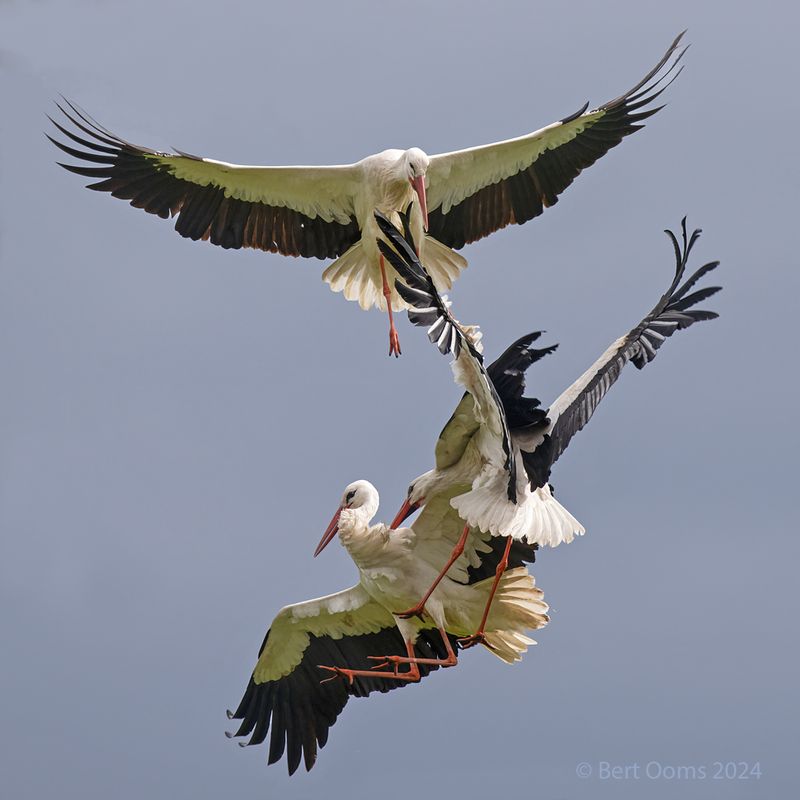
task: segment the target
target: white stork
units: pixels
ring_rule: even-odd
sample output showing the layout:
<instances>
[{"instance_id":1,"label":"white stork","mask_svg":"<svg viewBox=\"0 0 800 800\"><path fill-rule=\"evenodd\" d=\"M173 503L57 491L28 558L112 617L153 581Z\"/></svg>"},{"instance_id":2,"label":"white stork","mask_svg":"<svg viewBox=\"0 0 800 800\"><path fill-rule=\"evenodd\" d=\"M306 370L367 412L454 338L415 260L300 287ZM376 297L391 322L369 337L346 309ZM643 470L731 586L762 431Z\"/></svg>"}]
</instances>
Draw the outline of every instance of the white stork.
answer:
<instances>
[{"instance_id":1,"label":"white stork","mask_svg":"<svg viewBox=\"0 0 800 800\"><path fill-rule=\"evenodd\" d=\"M375 691L383 692L419 680L437 668L456 665L457 638L476 628L493 582L499 552L489 537L474 533L463 553L427 603L430 622L394 618L393 610L416 599L436 575L461 531L462 522L446 498L433 497L411 527L391 530L384 524L369 525L378 508L379 494L371 483L361 480L349 485L333 518L317 548L315 556L337 535L359 569L359 584L338 593L283 608L275 618L263 642L258 659L239 707L228 717L243 720L238 730L228 736L250 736L243 746L263 743L271 729L268 763L277 762L286 750L290 775L304 759L307 770L316 762L317 748L326 744L328 732L350 696L366 696ZM518 661L533 641L523 631L541 628L548 620L541 592L523 564L534 559L534 548L522 546L512 556L514 568L504 573L487 625L485 642L494 654L507 663ZM328 672L332 677L319 681Z\"/></svg>"},{"instance_id":2,"label":"white stork","mask_svg":"<svg viewBox=\"0 0 800 800\"><path fill-rule=\"evenodd\" d=\"M346 166L243 166L186 154L160 152L123 141L73 105L57 106L78 132L50 121L81 150L48 136L63 152L86 163L61 167L94 180L87 188L105 191L162 218L177 216L175 228L182 236L231 248L251 247L286 255L334 259L322 275L331 288L366 309L375 305L390 312L390 355L401 353L391 311L407 307L392 288L397 277L388 273L375 243L378 232L372 216L376 209L394 219L415 195L420 202L411 223L423 260L439 291L447 290L466 264L456 250L510 224L523 224L557 202L559 194L584 170L660 109L647 106L667 87L657 88L675 69L685 50L678 50L681 33L655 67L628 92L587 112L588 104L572 115L521 137L429 157L419 148L387 150Z\"/></svg>"},{"instance_id":3,"label":"white stork","mask_svg":"<svg viewBox=\"0 0 800 800\"><path fill-rule=\"evenodd\" d=\"M630 360L639 370L652 360L667 337L699 321L717 318L717 313L691 308L722 288L709 287L690 292L699 279L718 265L716 261L703 265L680 286L691 250L700 234L699 229L687 237L685 217L682 223L682 248L671 231L666 231L674 247L676 267L673 281L665 294L637 326L611 344L586 372L557 398L546 412L539 407L539 400L524 397L526 368L555 347L537 351L529 346L540 334L531 334L515 342L487 369L472 339L451 315L448 301L440 296L416 255L406 215L402 215L405 237L387 219L376 213L376 218L392 247L382 240L379 247L405 283L397 282L398 293L412 306L408 313L412 323L428 327L428 335L442 353L452 353L454 378L467 391L436 443L436 467L410 484L406 500L391 525L399 524L431 496L451 495L451 503L465 523L463 535L450 556L457 559L470 531L476 529L498 537L507 537L507 548L515 540L554 546L584 530L554 498L548 483L551 469L574 435L586 425L597 406ZM448 568L449 561L420 601L400 615L422 617L429 595ZM484 641L482 626L461 644L465 647Z\"/></svg>"}]
</instances>

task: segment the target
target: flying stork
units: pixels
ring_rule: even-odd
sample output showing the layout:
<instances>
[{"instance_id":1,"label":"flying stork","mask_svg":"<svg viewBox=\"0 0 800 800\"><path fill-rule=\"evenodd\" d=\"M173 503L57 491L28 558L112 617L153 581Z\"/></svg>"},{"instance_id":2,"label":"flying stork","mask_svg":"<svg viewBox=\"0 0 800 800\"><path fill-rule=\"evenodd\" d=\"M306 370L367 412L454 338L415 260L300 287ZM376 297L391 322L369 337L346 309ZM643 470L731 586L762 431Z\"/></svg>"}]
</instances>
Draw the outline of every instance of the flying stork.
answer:
<instances>
[{"instance_id":1,"label":"flying stork","mask_svg":"<svg viewBox=\"0 0 800 800\"><path fill-rule=\"evenodd\" d=\"M379 494L371 483L361 479L346 487L338 508L314 555L318 555L336 535L359 569L359 583L333 595L284 607L276 616L264 640L255 667L237 711L227 713L242 724L230 737L250 736L241 746L262 744L270 733L268 764L276 763L286 750L289 774L294 773L303 759L308 770L316 761L317 748L326 744L328 733L350 696L360 697L416 682L434 670L457 664L458 638L475 629L492 586L499 556L494 541L476 532L428 602L429 621L397 619L391 611L414 600L435 577L461 531L462 523L446 497L433 497L411 527L391 530L384 524L369 524L378 510ZM508 663L516 662L534 641L524 633L547 624L547 606L524 564L534 560L534 548L521 544L512 555L512 568L504 573L486 628L486 644L496 656Z\"/></svg>"},{"instance_id":2,"label":"flying stork","mask_svg":"<svg viewBox=\"0 0 800 800\"><path fill-rule=\"evenodd\" d=\"M524 397L526 368L555 348L536 350L530 346L540 335L535 332L516 341L487 369L471 337L455 319L416 255L407 214L403 214L404 235L385 217L376 213L376 219L387 239L380 242L381 251L402 278L395 287L410 306L408 317L414 325L428 327L428 336L443 354L452 353L454 377L467 390L436 444L436 467L410 483L406 499L391 525L398 525L433 495L451 494L451 504L464 522L463 535L452 552L451 561L458 558L468 536L476 530L506 539L508 549L514 540L554 546L584 531L552 495L549 484L551 469L574 435L583 428L628 361L640 369L654 359L665 339L697 322L717 318L717 313L691 308L721 290L715 286L691 291L700 278L718 266L717 260L704 264L681 285L690 253L700 234L700 229L687 236L685 217L682 221L682 247L673 233L665 230L673 245L676 262L675 275L667 291L640 323L613 343L545 412L537 399ZM419 601L399 616L422 618L430 595L449 568L450 559ZM460 641L463 648L485 641L483 624L493 601L490 593L482 624L473 635ZM496 576L498 580L504 566L501 559Z\"/></svg>"},{"instance_id":3,"label":"flying stork","mask_svg":"<svg viewBox=\"0 0 800 800\"><path fill-rule=\"evenodd\" d=\"M397 215L415 196L418 200L411 224L421 257L439 292L449 289L467 263L456 250L510 224L523 224L554 204L579 173L636 130L661 107L649 106L679 73L676 68L686 48L678 49L683 33L676 38L658 64L628 92L589 111L588 103L576 112L541 129L513 139L431 156L417 148L387 150L346 166L243 166L180 152L162 152L129 143L103 127L70 102L58 106L72 129L51 119L57 130L80 148L47 136L58 148L84 163L61 167L94 180L87 188L109 193L162 218L176 217L175 228L180 235L230 248L251 247L284 255L336 259L322 274L330 288L367 309L373 306L388 310L390 326L390 354L400 355L400 346L391 311L408 307L393 288L397 276L387 269L375 242L379 234L372 215L377 209L398 223Z\"/></svg>"}]
</instances>

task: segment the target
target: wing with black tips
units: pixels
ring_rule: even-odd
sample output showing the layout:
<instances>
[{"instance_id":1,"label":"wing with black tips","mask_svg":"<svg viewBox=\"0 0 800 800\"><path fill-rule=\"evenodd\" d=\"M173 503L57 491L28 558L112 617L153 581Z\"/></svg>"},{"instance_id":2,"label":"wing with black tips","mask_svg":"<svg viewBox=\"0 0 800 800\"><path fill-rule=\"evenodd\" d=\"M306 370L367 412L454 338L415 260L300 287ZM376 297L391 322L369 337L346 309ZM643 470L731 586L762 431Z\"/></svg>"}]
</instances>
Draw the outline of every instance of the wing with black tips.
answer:
<instances>
[{"instance_id":1,"label":"wing with black tips","mask_svg":"<svg viewBox=\"0 0 800 800\"><path fill-rule=\"evenodd\" d=\"M651 105L679 73L678 65L686 48L678 49L683 33L676 38L658 64L639 82L626 93L587 112L588 104L575 113L542 129L521 137L431 157L427 175L428 187L429 234L451 248L458 249L510 224L521 224L543 213L544 209L555 204L561 194L583 170L593 164L630 134L643 127L641 123L660 109Z\"/></svg>"},{"instance_id":2,"label":"wing with black tips","mask_svg":"<svg viewBox=\"0 0 800 800\"><path fill-rule=\"evenodd\" d=\"M408 684L396 680L356 677L351 685L341 680L319 683L330 674L322 671L318 665L366 670L375 664L367 656L390 654L405 655L405 646L391 613L376 604L359 585L330 596L285 607L276 617L263 642L256 665L239 706L228 717L241 721L240 727L228 736L250 738L242 746L263 744L269 736L268 764L276 763L286 754L289 773L293 774L302 762L309 771L316 761L318 749L326 745L329 731L351 696L364 697L374 692L385 692ZM438 631L422 630L415 647L419 658L445 658L447 654ZM438 667L419 664L420 675L424 677ZM453 636L450 645L458 647Z\"/></svg>"},{"instance_id":3,"label":"wing with black tips","mask_svg":"<svg viewBox=\"0 0 800 800\"><path fill-rule=\"evenodd\" d=\"M254 248L286 255L325 259L338 257L360 239L353 198L359 187L358 168L354 165L307 167L242 166L177 152L171 154L132 144L111 133L74 105L65 100L66 107L57 105L65 118L63 125L51 119L65 141L48 136L51 142L80 164L60 164L69 171L93 179L88 188L109 193L161 218L176 217L175 229L181 236L195 240L206 240L226 248Z\"/></svg>"},{"instance_id":4,"label":"wing with black tips","mask_svg":"<svg viewBox=\"0 0 800 800\"><path fill-rule=\"evenodd\" d=\"M720 291L721 287L715 286L691 291L700 279L718 266L717 260L703 265L681 285L690 253L700 234L700 229L687 236L685 217L682 221L682 246L671 231L665 231L673 244L676 261L675 275L670 287L649 314L631 331L613 343L589 369L551 405L547 412L551 422L543 433L537 435L534 446L522 445L524 464L532 486L543 486L547 484L552 466L566 448L574 435L584 427L605 395L618 378L624 366L631 361L639 370L653 360L662 344L677 331L686 329L696 322L714 319L719 315L713 312L692 307Z\"/></svg>"}]
</instances>

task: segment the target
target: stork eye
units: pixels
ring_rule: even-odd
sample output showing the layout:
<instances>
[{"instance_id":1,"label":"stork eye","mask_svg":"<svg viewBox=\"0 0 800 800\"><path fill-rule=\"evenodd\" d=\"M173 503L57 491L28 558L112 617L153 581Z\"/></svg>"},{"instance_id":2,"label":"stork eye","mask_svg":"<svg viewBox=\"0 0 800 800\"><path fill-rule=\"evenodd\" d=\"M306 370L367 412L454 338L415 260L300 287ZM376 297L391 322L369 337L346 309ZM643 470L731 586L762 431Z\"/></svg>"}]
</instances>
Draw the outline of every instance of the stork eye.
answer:
<instances>
[{"instance_id":1,"label":"stork eye","mask_svg":"<svg viewBox=\"0 0 800 800\"><path fill-rule=\"evenodd\" d=\"M350 503L354 497L356 493L354 489L353 491L351 491L346 495L345 500L346 503Z\"/></svg>"}]
</instances>

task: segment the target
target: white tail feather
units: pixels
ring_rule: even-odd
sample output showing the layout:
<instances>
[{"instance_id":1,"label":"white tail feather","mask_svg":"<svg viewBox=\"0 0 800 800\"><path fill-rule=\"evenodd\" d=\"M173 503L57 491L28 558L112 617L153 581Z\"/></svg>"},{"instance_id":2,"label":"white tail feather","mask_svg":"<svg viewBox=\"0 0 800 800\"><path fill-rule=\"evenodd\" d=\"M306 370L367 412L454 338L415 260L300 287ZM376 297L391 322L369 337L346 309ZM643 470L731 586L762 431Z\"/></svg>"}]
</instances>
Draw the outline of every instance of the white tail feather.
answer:
<instances>
[{"instance_id":1,"label":"white tail feather","mask_svg":"<svg viewBox=\"0 0 800 800\"><path fill-rule=\"evenodd\" d=\"M342 292L347 300L357 301L364 311L376 305L381 311L386 311L386 302L382 292L382 281L378 264L372 262L372 257L360 239L322 272L322 278L334 292ZM432 238L426 236L423 245L422 262L432 278L437 289L441 292L448 290L467 263L464 258ZM407 310L408 306L393 289L392 294L392 307L394 311ZM386 264L387 279L392 287L396 274L392 267Z\"/></svg>"},{"instance_id":2,"label":"white tail feather","mask_svg":"<svg viewBox=\"0 0 800 800\"><path fill-rule=\"evenodd\" d=\"M516 504L511 503L505 495L505 474L494 476L481 485L481 477L473 485L473 489L452 499L451 504L463 519L484 532L526 540L530 544L554 547L562 543L570 543L576 535L582 535L586 529L555 498L546 486L531 492L528 488Z\"/></svg>"},{"instance_id":3,"label":"white tail feather","mask_svg":"<svg viewBox=\"0 0 800 800\"><path fill-rule=\"evenodd\" d=\"M360 240L324 270L322 277L334 292L342 292L347 300L356 300L365 311L375 305L385 304L381 291L380 278L379 273L374 275L368 258Z\"/></svg>"},{"instance_id":4,"label":"white tail feather","mask_svg":"<svg viewBox=\"0 0 800 800\"><path fill-rule=\"evenodd\" d=\"M454 282L459 276L461 271L466 268L467 262L462 256L433 238L426 235L424 240L421 258L424 267L431 277L439 293L449 290Z\"/></svg>"}]
</instances>

